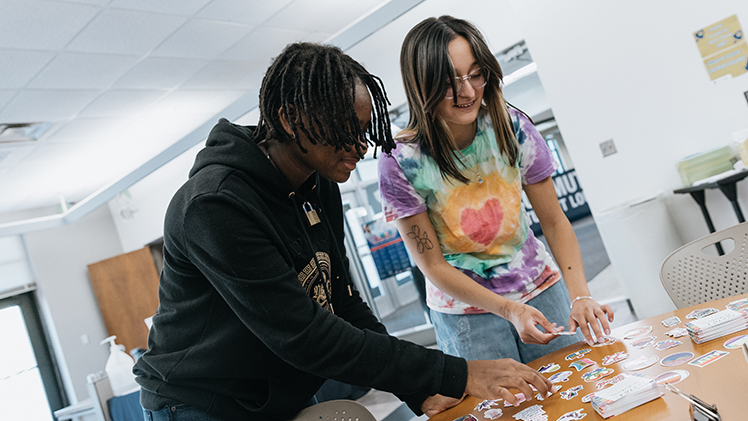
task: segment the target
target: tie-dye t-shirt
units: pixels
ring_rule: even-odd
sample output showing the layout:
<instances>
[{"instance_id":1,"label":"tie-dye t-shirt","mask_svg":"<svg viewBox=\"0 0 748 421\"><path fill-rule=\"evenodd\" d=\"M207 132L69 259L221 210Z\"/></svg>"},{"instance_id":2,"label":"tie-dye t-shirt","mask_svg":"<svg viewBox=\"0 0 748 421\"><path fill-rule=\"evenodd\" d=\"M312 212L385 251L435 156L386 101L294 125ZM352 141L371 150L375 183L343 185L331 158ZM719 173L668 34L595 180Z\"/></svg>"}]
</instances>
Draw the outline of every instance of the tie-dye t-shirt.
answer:
<instances>
[{"instance_id":1,"label":"tie-dye t-shirt","mask_svg":"<svg viewBox=\"0 0 748 421\"><path fill-rule=\"evenodd\" d=\"M551 175L557 165L541 135L523 114L510 108L510 115L519 146L519 158L515 167L511 167L499 151L491 121L485 112L479 113L477 133L471 145L462 151L464 166L457 160L457 165L471 182L465 184L450 178L443 178L435 161L421 150L417 143L400 143L389 155L383 154L379 159L380 189L386 221L390 221L415 215L427 211L436 233L441 250L446 260L479 284L507 298L524 303L551 286L560 279L559 271L543 244L533 234L528 216L522 205L522 186L539 182ZM454 314L484 313L485 311L451 297L437 288L426 279L427 305L437 311Z\"/></svg>"}]
</instances>

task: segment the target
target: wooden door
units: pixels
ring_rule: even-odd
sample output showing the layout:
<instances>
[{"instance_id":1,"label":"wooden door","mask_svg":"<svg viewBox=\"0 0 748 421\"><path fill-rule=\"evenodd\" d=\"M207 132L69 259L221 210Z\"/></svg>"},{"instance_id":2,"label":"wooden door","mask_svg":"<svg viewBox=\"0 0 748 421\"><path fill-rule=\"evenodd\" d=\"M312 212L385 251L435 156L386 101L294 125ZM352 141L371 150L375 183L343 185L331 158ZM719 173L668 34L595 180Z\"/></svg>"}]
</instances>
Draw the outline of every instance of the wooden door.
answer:
<instances>
[{"instance_id":1,"label":"wooden door","mask_svg":"<svg viewBox=\"0 0 748 421\"><path fill-rule=\"evenodd\" d=\"M108 334L117 336L116 342L125 346L128 352L136 347L147 348L147 341L148 329L143 320L155 314L158 306L158 289L159 277L149 247L138 250L88 265L88 271L92 285Z\"/></svg>"}]
</instances>

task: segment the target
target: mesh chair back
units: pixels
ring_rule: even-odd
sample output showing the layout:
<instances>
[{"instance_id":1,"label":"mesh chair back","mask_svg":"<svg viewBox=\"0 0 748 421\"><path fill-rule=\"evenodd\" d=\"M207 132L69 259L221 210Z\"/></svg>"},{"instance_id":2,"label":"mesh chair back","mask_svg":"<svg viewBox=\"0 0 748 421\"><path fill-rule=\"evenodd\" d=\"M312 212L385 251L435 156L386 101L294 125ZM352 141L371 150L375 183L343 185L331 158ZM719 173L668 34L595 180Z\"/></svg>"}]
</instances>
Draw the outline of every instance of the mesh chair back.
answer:
<instances>
[{"instance_id":1,"label":"mesh chair back","mask_svg":"<svg viewBox=\"0 0 748 421\"><path fill-rule=\"evenodd\" d=\"M661 268L660 277L663 286L676 306L682 308L718 299L741 294L748 292L748 222L747 222L708 235L683 246L672 253L665 259ZM707 255L703 250L719 242L729 239L734 240L734 249L721 256Z\"/></svg>"},{"instance_id":2,"label":"mesh chair back","mask_svg":"<svg viewBox=\"0 0 748 421\"><path fill-rule=\"evenodd\" d=\"M313 405L302 410L292 421L376 421L376 419L364 406L357 402L350 400L332 400Z\"/></svg>"}]
</instances>

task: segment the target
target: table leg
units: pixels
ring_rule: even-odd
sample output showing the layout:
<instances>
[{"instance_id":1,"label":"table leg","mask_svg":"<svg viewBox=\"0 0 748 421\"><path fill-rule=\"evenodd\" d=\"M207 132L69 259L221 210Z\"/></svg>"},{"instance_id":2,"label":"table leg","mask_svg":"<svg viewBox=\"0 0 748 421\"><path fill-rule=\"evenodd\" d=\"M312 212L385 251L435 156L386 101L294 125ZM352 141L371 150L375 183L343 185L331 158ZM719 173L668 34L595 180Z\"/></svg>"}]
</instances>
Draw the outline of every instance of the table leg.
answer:
<instances>
[{"instance_id":1,"label":"table leg","mask_svg":"<svg viewBox=\"0 0 748 421\"><path fill-rule=\"evenodd\" d=\"M714 233L716 231L714 227L713 223L707 209L705 199L705 193L703 189L699 191L694 191L689 193L695 201L696 201L700 208L707 224L710 233ZM719 255L724 255L724 251L721 245L718 241L715 245Z\"/></svg>"},{"instance_id":2,"label":"table leg","mask_svg":"<svg viewBox=\"0 0 748 421\"><path fill-rule=\"evenodd\" d=\"M736 214L739 223L745 222L744 216L737 200L737 196L736 181L725 185L720 185L720 189L725 195L731 203Z\"/></svg>"}]
</instances>

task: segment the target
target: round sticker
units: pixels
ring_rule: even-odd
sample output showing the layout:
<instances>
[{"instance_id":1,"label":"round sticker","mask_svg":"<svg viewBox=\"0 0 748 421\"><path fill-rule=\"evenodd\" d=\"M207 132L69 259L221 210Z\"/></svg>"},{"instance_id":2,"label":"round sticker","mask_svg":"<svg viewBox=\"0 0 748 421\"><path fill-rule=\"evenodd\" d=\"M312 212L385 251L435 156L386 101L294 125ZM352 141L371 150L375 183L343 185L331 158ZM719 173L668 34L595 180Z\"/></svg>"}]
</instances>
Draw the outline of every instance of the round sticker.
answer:
<instances>
[{"instance_id":1,"label":"round sticker","mask_svg":"<svg viewBox=\"0 0 748 421\"><path fill-rule=\"evenodd\" d=\"M623 364L622 368L625 370L638 370L646 368L651 366L656 363L659 359L659 357L655 355L644 355L638 357Z\"/></svg>"},{"instance_id":2,"label":"round sticker","mask_svg":"<svg viewBox=\"0 0 748 421\"><path fill-rule=\"evenodd\" d=\"M741 336L735 337L728 340L724 343L724 347L728 349L737 349L741 348L743 343L748 343L748 335L743 335Z\"/></svg>"},{"instance_id":3,"label":"round sticker","mask_svg":"<svg viewBox=\"0 0 748 421\"><path fill-rule=\"evenodd\" d=\"M652 326L646 326L644 327L636 328L629 331L624 335L624 339L630 339L648 334L653 330Z\"/></svg>"},{"instance_id":4,"label":"round sticker","mask_svg":"<svg viewBox=\"0 0 748 421\"><path fill-rule=\"evenodd\" d=\"M663 366L675 366L683 364L691 360L694 356L693 352L689 352L680 352L668 355L669 356L664 357L660 363Z\"/></svg>"},{"instance_id":5,"label":"round sticker","mask_svg":"<svg viewBox=\"0 0 748 421\"><path fill-rule=\"evenodd\" d=\"M688 377L690 373L685 370L672 370L658 375L655 379L658 385L663 386L666 384L676 384L682 381Z\"/></svg>"}]
</instances>

